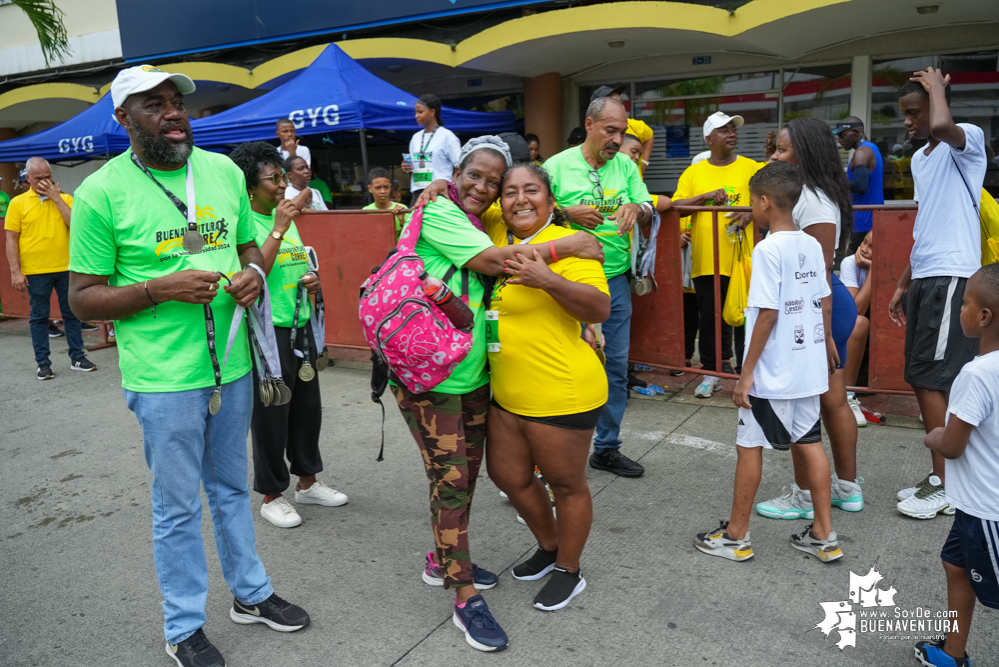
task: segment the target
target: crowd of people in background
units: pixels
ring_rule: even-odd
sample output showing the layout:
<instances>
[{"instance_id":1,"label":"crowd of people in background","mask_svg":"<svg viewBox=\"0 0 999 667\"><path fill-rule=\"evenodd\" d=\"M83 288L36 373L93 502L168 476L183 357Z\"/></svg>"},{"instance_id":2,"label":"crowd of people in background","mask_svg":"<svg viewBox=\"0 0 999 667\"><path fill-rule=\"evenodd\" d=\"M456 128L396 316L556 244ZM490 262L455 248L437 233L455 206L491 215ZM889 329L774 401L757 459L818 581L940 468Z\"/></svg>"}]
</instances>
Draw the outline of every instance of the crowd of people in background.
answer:
<instances>
[{"instance_id":1,"label":"crowd of people in background","mask_svg":"<svg viewBox=\"0 0 999 667\"><path fill-rule=\"evenodd\" d=\"M712 112L700 128L708 148L684 170L672 195L650 193L642 177L653 158L653 128L629 116L619 90L606 85L595 91L567 149L544 157L539 136L508 134L460 141L444 124L440 99L428 93L415 103L416 132L400 167L411 179L409 207L389 169L379 166L367 172L368 211L392 214L396 242L410 244L429 277L444 285L471 310L470 350L441 383L415 392L390 373L391 392L421 454L429 487L432 547L423 562L422 581L454 592L453 621L471 647L485 652L506 649L510 640L480 593L498 585L499 576L473 562L468 536L471 504L482 465L538 541L536 552L511 570L516 581L548 579L531 603L543 612L562 609L587 588L581 562L594 515L585 466L629 479L646 469L624 453L621 430L629 396L629 354L637 247L665 220L678 220L684 294L673 335L683 334L687 368L698 358L704 373L694 395L706 399L719 392L722 376L737 376L736 466L731 515L717 528L694 536L699 551L739 562L753 558L750 516L812 522L790 536L791 546L827 564L844 557L831 510L858 512L865 508L857 457L858 428L880 418L849 391L861 374L872 318L873 213L853 207L880 205L895 151L887 162L853 115L834 125L814 118L792 119L767 139L765 163L738 154L741 116ZM33 157L26 166L27 190L3 205L13 287L31 296L30 328L40 380L53 377L48 344L51 293L58 296L73 371L97 370L84 354L81 320L115 320L125 401L140 423L153 489L153 556L163 601L166 653L181 667L217 667L225 662L205 633L208 574L200 528L202 486L208 499L223 574L233 596L230 620L290 633L310 625L309 613L277 595L256 552L245 443L252 438L253 491L261 496L259 515L278 529L299 526L303 520L286 495L295 476L294 504L344 505L349 498L319 479L322 398L316 373L326 365L321 280L294 220L305 211L325 211L331 194L317 187L311 155L288 118L277 121L276 141L243 143L227 156L196 149L183 99L195 85L185 76L136 66L120 72L111 87L116 119L128 133L132 147L86 180L73 197L61 193L46 161ZM955 515L942 555L955 628L943 641L917 643L916 654L926 665L963 665L974 601L999 609L999 276L997 265L983 260L986 150L982 129L951 119L948 77L933 68L915 73L898 94L910 138L927 143L910 155L913 196L919 203L912 254L887 311L905 331L905 379L916 391L932 467L924 480L898 492L898 511L916 519ZM716 341L715 275L725 303L739 263L753 259L743 326L724 324ZM791 450L794 479L778 496L757 504L765 449ZM705 206L752 208L727 214L717 230ZM830 439L832 466L822 446L822 426ZM853 153L844 171L837 145Z\"/></svg>"}]
</instances>

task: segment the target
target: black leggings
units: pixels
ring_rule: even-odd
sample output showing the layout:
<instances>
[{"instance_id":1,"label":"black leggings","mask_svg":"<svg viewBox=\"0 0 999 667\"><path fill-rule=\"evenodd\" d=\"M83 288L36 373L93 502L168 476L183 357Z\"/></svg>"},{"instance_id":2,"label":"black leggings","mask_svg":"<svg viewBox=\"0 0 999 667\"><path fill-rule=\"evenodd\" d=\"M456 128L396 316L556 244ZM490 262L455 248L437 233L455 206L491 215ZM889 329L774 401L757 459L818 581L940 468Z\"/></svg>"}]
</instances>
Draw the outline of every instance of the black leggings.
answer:
<instances>
[{"instance_id":1,"label":"black leggings","mask_svg":"<svg viewBox=\"0 0 999 667\"><path fill-rule=\"evenodd\" d=\"M699 319L699 353L702 366L709 370L715 370L715 328L716 306L714 302L714 274L694 277ZM723 322L721 327L722 335L722 362L728 361L732 357L733 328ZM736 366L741 367L745 340L745 327L735 327L735 350ZM720 279L720 288L721 303L717 305L717 314L720 315L726 296L730 278L723 275Z\"/></svg>"}]
</instances>

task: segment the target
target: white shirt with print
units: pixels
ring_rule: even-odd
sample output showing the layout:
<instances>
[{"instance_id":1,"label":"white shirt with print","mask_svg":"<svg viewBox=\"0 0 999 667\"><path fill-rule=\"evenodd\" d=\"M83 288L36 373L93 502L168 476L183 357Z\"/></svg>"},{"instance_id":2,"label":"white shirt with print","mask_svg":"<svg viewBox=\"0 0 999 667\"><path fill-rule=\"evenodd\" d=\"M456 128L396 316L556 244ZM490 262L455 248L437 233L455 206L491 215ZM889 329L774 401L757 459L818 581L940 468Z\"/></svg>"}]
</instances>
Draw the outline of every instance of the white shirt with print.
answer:
<instances>
[{"instance_id":1,"label":"white shirt with print","mask_svg":"<svg viewBox=\"0 0 999 667\"><path fill-rule=\"evenodd\" d=\"M425 129L414 134L410 142L409 151L412 157L414 170L418 170L421 159L421 150L426 147L422 157L428 168L432 168L432 180L444 179L450 181L453 176L454 169L459 161L461 149L460 142L454 133L442 126L438 126L433 132L427 133ZM418 184L414 178L411 188L413 192L423 189L428 183Z\"/></svg>"},{"instance_id":2,"label":"white shirt with print","mask_svg":"<svg viewBox=\"0 0 999 667\"><path fill-rule=\"evenodd\" d=\"M316 188L309 188L312 192L312 196L310 204L304 210L324 211L328 210L321 193ZM290 184L286 187L285 194L285 199L292 200L302 192Z\"/></svg>"},{"instance_id":3,"label":"white shirt with print","mask_svg":"<svg viewBox=\"0 0 999 667\"><path fill-rule=\"evenodd\" d=\"M946 492L948 502L969 515L990 521L999 521L999 350L985 355L978 356L964 366L953 383L949 397L948 418L952 415L973 426L967 447L962 455L956 459L946 461Z\"/></svg>"}]
</instances>

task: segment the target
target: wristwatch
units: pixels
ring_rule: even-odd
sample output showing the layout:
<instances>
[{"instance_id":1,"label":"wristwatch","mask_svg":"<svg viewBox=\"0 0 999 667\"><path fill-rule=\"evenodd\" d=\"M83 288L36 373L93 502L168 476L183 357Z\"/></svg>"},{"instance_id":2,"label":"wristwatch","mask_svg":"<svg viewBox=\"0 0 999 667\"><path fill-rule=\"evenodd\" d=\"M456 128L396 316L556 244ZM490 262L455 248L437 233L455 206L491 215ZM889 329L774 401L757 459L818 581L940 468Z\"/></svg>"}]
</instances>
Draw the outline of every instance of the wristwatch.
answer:
<instances>
[{"instance_id":1,"label":"wristwatch","mask_svg":"<svg viewBox=\"0 0 999 667\"><path fill-rule=\"evenodd\" d=\"M279 242L283 239L283 233L281 233L277 231L271 231L270 236L274 239Z\"/></svg>"}]
</instances>

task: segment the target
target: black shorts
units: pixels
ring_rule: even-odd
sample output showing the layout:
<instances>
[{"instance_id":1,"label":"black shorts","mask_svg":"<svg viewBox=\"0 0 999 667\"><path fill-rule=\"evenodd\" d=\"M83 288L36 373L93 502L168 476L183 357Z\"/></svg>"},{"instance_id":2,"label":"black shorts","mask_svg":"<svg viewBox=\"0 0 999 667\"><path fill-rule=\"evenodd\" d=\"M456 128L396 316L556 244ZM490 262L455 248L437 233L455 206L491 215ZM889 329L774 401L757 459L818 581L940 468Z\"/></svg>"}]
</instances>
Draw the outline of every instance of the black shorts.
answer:
<instances>
[{"instance_id":1,"label":"black shorts","mask_svg":"<svg viewBox=\"0 0 999 667\"><path fill-rule=\"evenodd\" d=\"M978 340L965 337L960 324L961 305L967 279L955 277L931 277L913 280L905 299L904 308L906 319L904 380L913 387L941 391L949 391L954 380L964 365L977 355L979 348Z\"/></svg>"},{"instance_id":2,"label":"black shorts","mask_svg":"<svg viewBox=\"0 0 999 667\"><path fill-rule=\"evenodd\" d=\"M598 422L604 406L599 407L589 411L565 415L535 417L516 414L504 408L493 399L490 404L523 420L574 430L594 430Z\"/></svg>"},{"instance_id":3,"label":"black shorts","mask_svg":"<svg viewBox=\"0 0 999 667\"><path fill-rule=\"evenodd\" d=\"M941 552L942 560L958 567L966 569L978 600L985 606L999 610L999 522L980 519L957 509L952 527Z\"/></svg>"}]
</instances>

